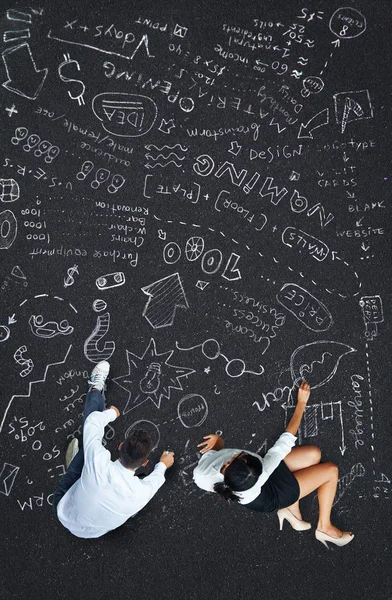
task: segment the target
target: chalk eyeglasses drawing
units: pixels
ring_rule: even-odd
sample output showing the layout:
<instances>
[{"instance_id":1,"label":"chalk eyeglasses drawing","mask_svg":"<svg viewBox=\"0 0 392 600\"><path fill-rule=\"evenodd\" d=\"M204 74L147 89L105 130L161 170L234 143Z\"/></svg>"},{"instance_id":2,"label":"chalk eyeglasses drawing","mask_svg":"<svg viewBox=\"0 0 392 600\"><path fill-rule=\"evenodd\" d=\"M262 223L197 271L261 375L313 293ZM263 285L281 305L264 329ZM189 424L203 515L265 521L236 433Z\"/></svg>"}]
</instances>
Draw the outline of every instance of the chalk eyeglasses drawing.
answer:
<instances>
[{"instance_id":1,"label":"chalk eyeglasses drawing","mask_svg":"<svg viewBox=\"0 0 392 600\"><path fill-rule=\"evenodd\" d=\"M227 376L234 378L239 377L246 373L258 376L264 374L264 369L260 364L259 366L261 370L258 372L246 369L246 365L244 361L238 358L230 359L221 352L220 346L216 339L211 338L206 340L202 343L188 348L181 348L176 341L176 348L181 351L190 351L200 347L204 356L210 360L215 360L219 357L222 357L226 362L225 369Z\"/></svg>"}]
</instances>

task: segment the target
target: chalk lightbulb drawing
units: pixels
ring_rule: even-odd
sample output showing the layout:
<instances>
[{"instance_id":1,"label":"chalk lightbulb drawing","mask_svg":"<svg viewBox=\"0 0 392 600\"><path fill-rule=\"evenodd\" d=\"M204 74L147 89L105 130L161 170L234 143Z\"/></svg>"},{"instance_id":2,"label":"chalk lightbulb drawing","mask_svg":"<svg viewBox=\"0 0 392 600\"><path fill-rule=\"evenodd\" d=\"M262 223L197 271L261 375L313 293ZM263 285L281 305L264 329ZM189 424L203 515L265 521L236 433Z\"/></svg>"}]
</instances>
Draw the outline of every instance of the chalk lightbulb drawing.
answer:
<instances>
[{"instance_id":1,"label":"chalk lightbulb drawing","mask_svg":"<svg viewBox=\"0 0 392 600\"><path fill-rule=\"evenodd\" d=\"M140 390L144 393L148 394L153 393L157 391L160 385L161 381L160 377L161 373L161 368L160 363L151 363L148 367L146 373L139 383Z\"/></svg>"}]
</instances>

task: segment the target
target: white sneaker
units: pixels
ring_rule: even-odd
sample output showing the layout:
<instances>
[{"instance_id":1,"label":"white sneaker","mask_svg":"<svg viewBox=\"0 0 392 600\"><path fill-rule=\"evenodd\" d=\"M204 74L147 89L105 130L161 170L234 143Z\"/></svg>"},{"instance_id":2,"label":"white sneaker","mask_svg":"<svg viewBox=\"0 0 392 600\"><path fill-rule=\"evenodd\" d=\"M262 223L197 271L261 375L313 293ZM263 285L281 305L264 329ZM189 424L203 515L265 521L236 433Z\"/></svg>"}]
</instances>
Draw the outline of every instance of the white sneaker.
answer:
<instances>
[{"instance_id":1,"label":"white sneaker","mask_svg":"<svg viewBox=\"0 0 392 600\"><path fill-rule=\"evenodd\" d=\"M105 386L105 382L110 370L110 364L106 361L100 361L94 368L91 374L90 378L88 382L92 387L103 393Z\"/></svg>"},{"instance_id":2,"label":"white sneaker","mask_svg":"<svg viewBox=\"0 0 392 600\"><path fill-rule=\"evenodd\" d=\"M66 451L65 460L66 469L68 470L69 466L73 459L76 455L79 449L78 439L74 438L73 438L69 444Z\"/></svg>"}]
</instances>

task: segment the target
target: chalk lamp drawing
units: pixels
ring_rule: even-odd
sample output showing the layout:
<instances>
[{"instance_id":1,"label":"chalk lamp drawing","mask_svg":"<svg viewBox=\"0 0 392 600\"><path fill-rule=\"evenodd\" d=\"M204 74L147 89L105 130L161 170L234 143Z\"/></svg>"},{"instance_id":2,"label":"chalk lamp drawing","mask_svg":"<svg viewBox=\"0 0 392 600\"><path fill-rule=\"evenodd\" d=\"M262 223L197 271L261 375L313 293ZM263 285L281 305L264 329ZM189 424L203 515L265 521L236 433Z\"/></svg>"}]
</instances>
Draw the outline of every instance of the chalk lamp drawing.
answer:
<instances>
[{"instance_id":1,"label":"chalk lamp drawing","mask_svg":"<svg viewBox=\"0 0 392 600\"><path fill-rule=\"evenodd\" d=\"M183 390L182 384L180 379L194 373L193 369L172 364L170 360L173 354L174 350L170 350L162 353L157 352L155 340L152 338L141 357L127 350L126 354L128 366L128 373L119 377L114 378L113 381L123 389L128 392L128 399L124 410L124 414L135 408L141 404L149 400L159 409L163 398L170 399L171 394L171 390Z\"/></svg>"}]
</instances>

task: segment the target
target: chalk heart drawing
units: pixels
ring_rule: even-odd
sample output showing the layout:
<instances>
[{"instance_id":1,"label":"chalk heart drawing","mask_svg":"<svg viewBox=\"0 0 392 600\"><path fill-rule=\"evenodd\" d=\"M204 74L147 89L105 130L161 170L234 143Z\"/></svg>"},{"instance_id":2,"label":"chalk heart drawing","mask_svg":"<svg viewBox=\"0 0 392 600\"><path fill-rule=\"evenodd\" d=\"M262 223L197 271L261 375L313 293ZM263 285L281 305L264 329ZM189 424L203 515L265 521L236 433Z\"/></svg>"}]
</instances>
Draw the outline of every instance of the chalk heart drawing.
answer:
<instances>
[{"instance_id":1,"label":"chalk heart drawing","mask_svg":"<svg viewBox=\"0 0 392 600\"><path fill-rule=\"evenodd\" d=\"M123 389L128 392L128 401L123 411L123 415L150 399L156 407L160 409L161 403L163 398L170 399L171 389L184 390L179 378L186 377L195 372L193 369L174 365L169 362L174 350L170 350L162 353L158 353L154 339L151 339L148 346L141 357L129 351L126 351L128 366L128 373L112 380Z\"/></svg>"},{"instance_id":2,"label":"chalk heart drawing","mask_svg":"<svg viewBox=\"0 0 392 600\"><path fill-rule=\"evenodd\" d=\"M139 137L148 133L153 126L156 120L158 112L157 106L152 99L146 96L134 94L109 92L105 92L95 96L92 102L92 108L95 115L101 122L104 130L112 134L121 137Z\"/></svg>"},{"instance_id":3,"label":"chalk heart drawing","mask_svg":"<svg viewBox=\"0 0 392 600\"><path fill-rule=\"evenodd\" d=\"M343 343L332 341L317 341L298 347L291 356L290 365L291 374L294 385L299 385L303 378L310 383L312 389L320 387L330 381L336 373L340 360L346 355L357 351L353 348Z\"/></svg>"}]
</instances>

